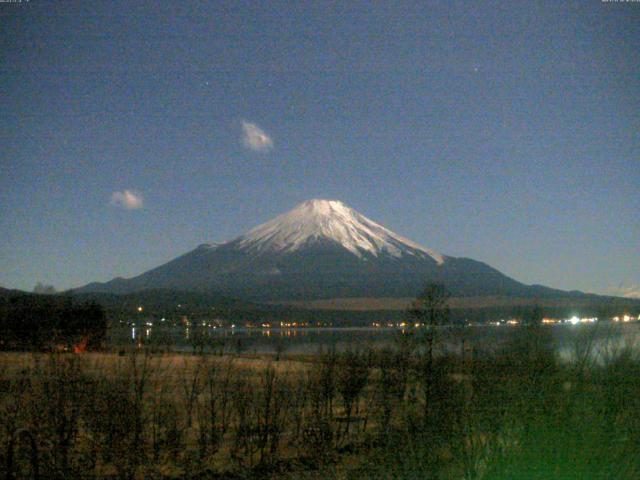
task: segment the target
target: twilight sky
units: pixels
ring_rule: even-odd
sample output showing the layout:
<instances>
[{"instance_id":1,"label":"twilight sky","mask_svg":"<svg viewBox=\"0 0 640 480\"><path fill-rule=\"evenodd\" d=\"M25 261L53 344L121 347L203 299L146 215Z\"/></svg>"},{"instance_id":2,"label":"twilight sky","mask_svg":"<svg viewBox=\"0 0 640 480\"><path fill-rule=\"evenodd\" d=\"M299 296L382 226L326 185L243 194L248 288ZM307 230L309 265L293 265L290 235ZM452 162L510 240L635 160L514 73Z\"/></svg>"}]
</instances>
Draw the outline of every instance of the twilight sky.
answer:
<instances>
[{"instance_id":1,"label":"twilight sky","mask_svg":"<svg viewBox=\"0 0 640 480\"><path fill-rule=\"evenodd\" d=\"M72 2L35 0L0 4L0 286L31 290L37 281L62 289L141 273L209 241L226 241L310 198L338 199L400 234L439 252L482 260L522 282L601 293L640 294L640 3L605 3L600 0L448 2L194 2L95 1Z\"/></svg>"}]
</instances>

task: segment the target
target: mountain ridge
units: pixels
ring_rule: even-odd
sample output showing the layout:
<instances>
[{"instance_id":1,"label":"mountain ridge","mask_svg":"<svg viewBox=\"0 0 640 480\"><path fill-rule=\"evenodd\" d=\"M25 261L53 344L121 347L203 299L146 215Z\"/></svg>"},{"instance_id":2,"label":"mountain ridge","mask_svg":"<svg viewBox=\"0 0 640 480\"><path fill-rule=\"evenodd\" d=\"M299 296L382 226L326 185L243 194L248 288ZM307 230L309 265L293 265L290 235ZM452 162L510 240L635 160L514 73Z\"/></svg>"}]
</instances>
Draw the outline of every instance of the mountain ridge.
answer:
<instances>
[{"instance_id":1,"label":"mountain ridge","mask_svg":"<svg viewBox=\"0 0 640 480\"><path fill-rule=\"evenodd\" d=\"M509 277L483 262L467 258L443 255L392 232L339 201L314 199L299 204L291 210L272 219L225 243L219 244L204 244L162 265L129 279L117 278L105 283L93 282L74 291L81 292L130 293L147 289L169 288L199 291L215 291L221 294L254 301L309 300L348 297L414 297L428 281L444 283L454 296L498 295L532 297L564 296L576 294L542 286L528 286Z\"/></svg>"}]
</instances>

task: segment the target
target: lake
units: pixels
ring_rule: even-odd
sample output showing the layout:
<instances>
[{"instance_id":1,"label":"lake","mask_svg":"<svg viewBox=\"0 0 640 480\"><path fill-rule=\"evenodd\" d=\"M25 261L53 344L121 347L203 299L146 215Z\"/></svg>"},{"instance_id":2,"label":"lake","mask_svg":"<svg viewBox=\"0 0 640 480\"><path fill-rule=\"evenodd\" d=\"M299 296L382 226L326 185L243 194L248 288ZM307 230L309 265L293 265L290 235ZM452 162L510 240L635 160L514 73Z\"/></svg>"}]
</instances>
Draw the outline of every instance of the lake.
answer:
<instances>
[{"instance_id":1,"label":"lake","mask_svg":"<svg viewBox=\"0 0 640 480\"><path fill-rule=\"evenodd\" d=\"M348 349L392 347L403 336L421 334L421 329L359 327L347 328L298 328L190 327L163 325L122 326L110 329L107 343L113 348L121 348L129 346L145 346L162 350L218 352L245 354L316 354L323 351L344 351ZM600 359L628 347L637 352L640 346L640 322L622 323L600 322L592 325L556 325L542 327L549 335L561 359L570 360L588 351L596 358ZM441 349L451 354L468 355L499 350L515 340L520 331L520 327L487 325L483 326L468 326L438 327L437 332Z\"/></svg>"}]
</instances>

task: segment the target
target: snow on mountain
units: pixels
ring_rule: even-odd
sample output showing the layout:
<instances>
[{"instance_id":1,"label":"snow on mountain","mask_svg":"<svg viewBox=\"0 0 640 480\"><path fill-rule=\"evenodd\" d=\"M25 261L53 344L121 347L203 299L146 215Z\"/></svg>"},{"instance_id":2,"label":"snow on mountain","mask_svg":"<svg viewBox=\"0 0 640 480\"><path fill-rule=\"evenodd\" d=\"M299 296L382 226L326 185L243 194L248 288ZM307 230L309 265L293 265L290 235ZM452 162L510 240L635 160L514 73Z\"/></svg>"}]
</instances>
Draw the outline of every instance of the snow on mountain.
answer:
<instances>
[{"instance_id":1,"label":"snow on mountain","mask_svg":"<svg viewBox=\"0 0 640 480\"><path fill-rule=\"evenodd\" d=\"M528 286L506 276L490 266L472 259L444 256L397 235L338 201L310 200L233 240L222 244L204 244L166 263L129 279L118 278L106 283L93 283L75 290L79 293L102 292L121 294L154 289L171 289L183 291L215 292L228 296L259 301L304 300L353 297L390 298L414 297L429 282L443 283L454 296L489 296L504 295L537 298L571 294L543 287Z\"/></svg>"},{"instance_id":2,"label":"snow on mountain","mask_svg":"<svg viewBox=\"0 0 640 480\"><path fill-rule=\"evenodd\" d=\"M409 255L423 258L430 257L439 265L444 264L445 256L421 246L391 231L360 214L339 201L315 199L303 202L290 211L256 227L234 241L240 249L261 252L293 252L316 241L329 240L337 243L361 259L364 252L376 256L383 254L398 257Z\"/></svg>"}]
</instances>

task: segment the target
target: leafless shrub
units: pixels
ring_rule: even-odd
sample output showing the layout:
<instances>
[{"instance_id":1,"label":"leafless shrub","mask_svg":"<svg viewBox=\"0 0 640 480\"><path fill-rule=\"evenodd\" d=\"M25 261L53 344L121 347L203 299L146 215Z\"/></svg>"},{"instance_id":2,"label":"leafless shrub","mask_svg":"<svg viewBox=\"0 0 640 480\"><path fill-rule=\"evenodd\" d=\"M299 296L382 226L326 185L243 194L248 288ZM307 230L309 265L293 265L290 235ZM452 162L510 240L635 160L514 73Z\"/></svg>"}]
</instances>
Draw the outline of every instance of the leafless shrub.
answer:
<instances>
[{"instance_id":1,"label":"leafless shrub","mask_svg":"<svg viewBox=\"0 0 640 480\"><path fill-rule=\"evenodd\" d=\"M273 368L269 366L262 375L256 407L258 436L257 441L259 453L259 459L261 463L267 463L273 459L277 452L288 418L290 403L290 385L278 376Z\"/></svg>"},{"instance_id":2,"label":"leafless shrub","mask_svg":"<svg viewBox=\"0 0 640 480\"><path fill-rule=\"evenodd\" d=\"M374 386L375 396L375 402L378 412L378 426L380 434L384 437L388 435L392 420L393 412L403 403L409 375L409 362L407 357L403 351L395 351L387 348L379 351L376 360L376 366L378 370Z\"/></svg>"},{"instance_id":3,"label":"leafless shrub","mask_svg":"<svg viewBox=\"0 0 640 480\"><path fill-rule=\"evenodd\" d=\"M368 359L365 353L350 350L341 355L340 354L337 372L337 389L341 395L345 417L345 427L343 435L348 436L354 410L357 416L359 405L359 398L367 382L369 375L369 364Z\"/></svg>"},{"instance_id":4,"label":"leafless shrub","mask_svg":"<svg viewBox=\"0 0 640 480\"><path fill-rule=\"evenodd\" d=\"M181 391L186 417L187 428L191 428L193 423L193 414L197 399L203 387L201 380L202 372L204 369L203 360L196 361L191 368L184 367L183 371L180 376L180 381Z\"/></svg>"},{"instance_id":5,"label":"leafless shrub","mask_svg":"<svg viewBox=\"0 0 640 480\"><path fill-rule=\"evenodd\" d=\"M306 401L300 403L306 407L300 413L299 426L302 439L303 451L316 463L322 462L329 456L335 445L336 433L333 425L334 419L334 410L333 406L336 392L336 364L338 356L335 352L318 354L318 360L307 374L304 392Z\"/></svg>"},{"instance_id":6,"label":"leafless shrub","mask_svg":"<svg viewBox=\"0 0 640 480\"><path fill-rule=\"evenodd\" d=\"M254 407L256 403L255 391L250 381L247 377L247 373L240 370L234 381L232 390L233 392L232 400L234 423L234 433L230 452L231 458L241 465L244 464L250 466L254 465L255 455L258 449L257 439L259 432Z\"/></svg>"},{"instance_id":7,"label":"leafless shrub","mask_svg":"<svg viewBox=\"0 0 640 480\"><path fill-rule=\"evenodd\" d=\"M207 359L203 364L202 393L197 404L198 418L198 431L199 453L201 459L208 455L214 455L220 449L225 435L228 431L231 413L231 404L233 396L235 365L231 359L223 362Z\"/></svg>"},{"instance_id":8,"label":"leafless shrub","mask_svg":"<svg viewBox=\"0 0 640 480\"><path fill-rule=\"evenodd\" d=\"M39 378L38 389L35 394L40 401L40 414L38 420L38 430L41 436L41 441L50 442L52 455L43 458L49 462L48 469L58 475L65 476L71 475L74 471L71 454L78 438L80 416L85 398L86 384L79 358L75 356L52 354L47 356L43 362L38 364L34 373Z\"/></svg>"}]
</instances>

